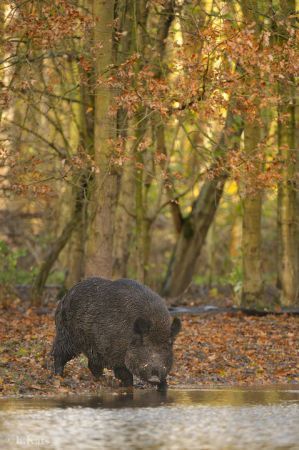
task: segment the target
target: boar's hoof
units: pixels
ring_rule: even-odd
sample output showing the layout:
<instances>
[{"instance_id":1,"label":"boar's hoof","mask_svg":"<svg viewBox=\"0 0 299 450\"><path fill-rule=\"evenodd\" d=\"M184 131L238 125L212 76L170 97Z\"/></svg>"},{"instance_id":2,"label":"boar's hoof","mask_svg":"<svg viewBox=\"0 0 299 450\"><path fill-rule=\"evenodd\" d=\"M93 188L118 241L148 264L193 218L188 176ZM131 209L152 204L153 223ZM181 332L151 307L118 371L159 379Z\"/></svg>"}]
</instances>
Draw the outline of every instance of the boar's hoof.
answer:
<instances>
[{"instance_id":1,"label":"boar's hoof","mask_svg":"<svg viewBox=\"0 0 299 450\"><path fill-rule=\"evenodd\" d=\"M59 376L63 377L64 367L54 367L54 374Z\"/></svg>"},{"instance_id":2,"label":"boar's hoof","mask_svg":"<svg viewBox=\"0 0 299 450\"><path fill-rule=\"evenodd\" d=\"M168 387L167 382L166 380L162 380L159 384L158 382L157 389L157 390L161 392L165 392L166 391Z\"/></svg>"},{"instance_id":3,"label":"boar's hoof","mask_svg":"<svg viewBox=\"0 0 299 450\"><path fill-rule=\"evenodd\" d=\"M123 387L129 387L133 386L133 376L128 370L126 367L116 367L118 368L114 368L114 373L116 378L120 380Z\"/></svg>"},{"instance_id":4,"label":"boar's hoof","mask_svg":"<svg viewBox=\"0 0 299 450\"><path fill-rule=\"evenodd\" d=\"M95 380L99 380L100 378L103 374L103 367L95 362L96 361L88 360L88 367L95 379Z\"/></svg>"}]
</instances>

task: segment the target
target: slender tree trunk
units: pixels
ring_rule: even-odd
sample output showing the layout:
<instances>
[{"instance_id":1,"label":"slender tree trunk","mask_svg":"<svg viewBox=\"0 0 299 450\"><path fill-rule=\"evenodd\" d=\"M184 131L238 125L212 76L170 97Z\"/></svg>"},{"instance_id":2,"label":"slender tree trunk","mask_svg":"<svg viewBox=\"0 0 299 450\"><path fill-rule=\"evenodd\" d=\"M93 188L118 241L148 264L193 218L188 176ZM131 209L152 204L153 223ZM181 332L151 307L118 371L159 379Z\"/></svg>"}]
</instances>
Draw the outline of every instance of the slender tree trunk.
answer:
<instances>
[{"instance_id":1,"label":"slender tree trunk","mask_svg":"<svg viewBox=\"0 0 299 450\"><path fill-rule=\"evenodd\" d=\"M262 205L261 196L259 193L250 195L243 201L243 217L242 238L243 260L243 284L241 305L245 308L249 308L258 309L263 306L262 291L261 256L261 213Z\"/></svg>"},{"instance_id":2,"label":"slender tree trunk","mask_svg":"<svg viewBox=\"0 0 299 450\"><path fill-rule=\"evenodd\" d=\"M233 221L232 225L230 238L229 255L231 260L233 261L237 261L237 259L240 255L241 242L242 228L242 224L241 215L235 210L236 211L232 212L233 216Z\"/></svg>"},{"instance_id":3,"label":"slender tree trunk","mask_svg":"<svg viewBox=\"0 0 299 450\"><path fill-rule=\"evenodd\" d=\"M298 182L296 179L296 171L298 167L299 156L296 144L296 106L294 80L292 79L284 82L280 82L278 87L281 99L281 102L278 107L278 139L279 155L283 164L282 175L283 180L279 183L278 190L278 284L282 291L281 298L281 302L283 306L291 306L299 303L299 242L298 233L299 227ZM288 2L281 1L281 11L284 17L286 18L295 12L295 1L289 0ZM279 32L287 37L288 30L282 29Z\"/></svg>"},{"instance_id":4,"label":"slender tree trunk","mask_svg":"<svg viewBox=\"0 0 299 450\"><path fill-rule=\"evenodd\" d=\"M0 6L0 34L3 40L4 40L5 32L5 3L1 1ZM4 80L4 76L5 70L4 72L3 67L1 67L0 74L0 86L1 86ZM3 50L3 46L1 45L0 46L0 59L1 61L5 59L5 53ZM3 106L1 101L0 104L0 123L1 125L1 121L3 112ZM1 41L0 39L0 45L1 43L2 45Z\"/></svg>"},{"instance_id":5,"label":"slender tree trunk","mask_svg":"<svg viewBox=\"0 0 299 450\"><path fill-rule=\"evenodd\" d=\"M299 215L296 184L296 158L299 158L296 154L295 133L296 133L295 114L295 99L292 90L286 85L281 87L284 93L284 104L279 106L278 117L278 141L280 157L284 165L282 175L283 179L278 188L278 217L279 249L278 253L279 257L279 285L282 290L281 303L285 306L289 306L298 302L299 290L299 276L298 255L299 251L298 232L298 219Z\"/></svg>"},{"instance_id":6,"label":"slender tree trunk","mask_svg":"<svg viewBox=\"0 0 299 450\"><path fill-rule=\"evenodd\" d=\"M144 250L143 246L145 210L144 209L144 188L143 190L144 175L142 166L143 162L143 157L141 153L137 151L138 145L143 138L147 129L147 125L144 120L143 111L139 111L133 119L128 122L124 117L126 113L119 111L117 135L123 138L127 136L126 128L128 127L131 131L134 125L136 129L135 136L137 139L133 146L129 139L127 143L127 153L132 162L126 163L123 172L119 193L118 206L116 211L114 228L113 232L114 236L113 253L113 277L126 276L127 272L127 266L130 250L129 246L133 228L132 216L135 216L136 224L136 237L135 241L136 245L136 276L140 281L144 281ZM146 0L141 0L137 2L132 2L120 1L117 5L118 14L120 19L120 33L125 32L126 38L121 40L118 44L118 62L123 62L132 52L136 51L144 56L146 51L147 35L146 31L147 19L149 9ZM135 162L139 163L139 167L135 168L133 161L135 157Z\"/></svg>"},{"instance_id":7,"label":"slender tree trunk","mask_svg":"<svg viewBox=\"0 0 299 450\"><path fill-rule=\"evenodd\" d=\"M44 289L47 279L52 268L69 239L71 235L77 224L78 218L78 211L76 210L73 216L70 220L65 226L61 234L58 238L52 245L41 266L38 274L34 282L32 289L32 305L37 306L41 306L42 297L42 293Z\"/></svg>"},{"instance_id":8,"label":"slender tree trunk","mask_svg":"<svg viewBox=\"0 0 299 450\"><path fill-rule=\"evenodd\" d=\"M207 234L206 243L207 265L208 284L210 288L212 286L215 278L215 271L216 267L215 260L215 252L216 248L215 243L216 239L215 228L215 221L213 221L211 225Z\"/></svg>"},{"instance_id":9,"label":"slender tree trunk","mask_svg":"<svg viewBox=\"0 0 299 450\"><path fill-rule=\"evenodd\" d=\"M88 205L90 185L92 177L92 173L90 167L85 167L80 175L75 177L74 184L77 187L72 195L76 196L76 190L79 189L81 193L81 199L82 205L81 212L78 216L78 222L76 228L72 234L68 250L68 273L66 279L65 285L68 289L85 277L85 245L87 241L88 227ZM79 132L78 141L74 143L72 148L84 149L87 155L92 155L94 146L93 136L94 126L94 118L92 113L86 114L86 105L89 105L90 110L94 111L93 97L90 92L90 87L82 85L78 94L78 101L80 102L78 106L73 107ZM89 79L92 80L93 76L92 68L89 74ZM87 41L84 46L88 45Z\"/></svg>"},{"instance_id":10,"label":"slender tree trunk","mask_svg":"<svg viewBox=\"0 0 299 450\"><path fill-rule=\"evenodd\" d=\"M147 212L145 208L145 200L144 177L144 163L143 154L137 150L135 157L137 165L135 176L136 185L135 192L135 200L136 210L135 214L136 218L136 234L135 238L136 248L136 277L139 282L144 282L145 276L145 249L144 245L145 239L145 224L146 216ZM146 132L146 128L147 124L144 120L142 129L139 125L136 133L137 141L138 142L142 139Z\"/></svg>"},{"instance_id":11,"label":"slender tree trunk","mask_svg":"<svg viewBox=\"0 0 299 450\"><path fill-rule=\"evenodd\" d=\"M125 163L123 169L119 199L116 217L114 232L115 234L114 247L113 278L122 278L128 276L128 268L127 266L130 254L130 247L134 225L135 203L134 199L135 197L135 168L132 160ZM128 155L132 157L132 152Z\"/></svg>"},{"instance_id":12,"label":"slender tree trunk","mask_svg":"<svg viewBox=\"0 0 299 450\"><path fill-rule=\"evenodd\" d=\"M85 265L84 264L84 242L86 238L85 228L86 222L79 216L77 226L75 230L73 231L70 244L70 252L68 262L67 270L67 274L65 282L65 288L69 289L84 278Z\"/></svg>"},{"instance_id":13,"label":"slender tree trunk","mask_svg":"<svg viewBox=\"0 0 299 450\"><path fill-rule=\"evenodd\" d=\"M242 238L243 262L243 281L241 303L241 307L257 309L263 308L263 299L262 297L263 285L261 269L261 224L262 202L262 194L260 190L251 185L247 186L245 181L245 195L243 201L243 215ZM261 135L260 130L260 126L257 120L251 124L246 122L244 134L245 154L253 160L253 156L257 154L257 150ZM261 171L261 165L258 158L254 161L256 176Z\"/></svg>"},{"instance_id":14,"label":"slender tree trunk","mask_svg":"<svg viewBox=\"0 0 299 450\"><path fill-rule=\"evenodd\" d=\"M105 84L98 83L95 89L95 113L94 136L94 158L97 169L94 178L94 183L90 206L90 223L86 253L86 263L85 272L87 276L97 275L112 278L113 232L118 192L118 181L119 177L111 163L113 148L112 140L116 138L117 120L108 113L113 97L113 91ZM105 80L109 77L109 67L115 62L114 45L114 31L113 27L115 2L110 0L93 0L93 10L95 22L94 35L94 44L99 46L96 59L96 79L100 76Z\"/></svg>"},{"instance_id":15,"label":"slender tree trunk","mask_svg":"<svg viewBox=\"0 0 299 450\"><path fill-rule=\"evenodd\" d=\"M152 181L152 177L146 176L144 168L152 165L152 155L137 151L136 156L137 165L136 174L136 275L137 279L145 283L148 277L151 246L151 227L153 223L155 212L151 214L149 200L149 195ZM149 58L155 73L155 78L159 79L162 75L165 63L164 59L167 39L171 25L175 15L175 6L176 2L173 0L165 0L156 25L156 34L154 44L151 42L150 53L148 52L146 27L147 25L147 2L143 1L143 5L139 8L139 25L138 42L137 46L141 49L145 57ZM149 124L149 120L143 120L142 125L138 127L136 134L138 142L145 136ZM146 111L140 111L137 120L139 123ZM159 139L158 133L155 138ZM164 131L162 127L162 132L164 137ZM157 119L159 123L159 117Z\"/></svg>"},{"instance_id":16,"label":"slender tree trunk","mask_svg":"<svg viewBox=\"0 0 299 450\"><path fill-rule=\"evenodd\" d=\"M145 275L145 259L144 239L146 214L144 206L145 195L144 188L145 175L144 172L144 157L143 152L138 151L138 147L147 132L148 122L145 118L146 112L142 106L135 115L134 119L136 144L134 147L135 148L134 157L136 165L135 174L135 249L136 255L135 259L136 265L136 279L144 283ZM147 57L147 46L148 42L147 27L147 23L149 11L147 0L141 0L135 3L134 17L135 27L135 50L139 53L143 55L143 59ZM140 69L142 64L140 63Z\"/></svg>"},{"instance_id":17,"label":"slender tree trunk","mask_svg":"<svg viewBox=\"0 0 299 450\"><path fill-rule=\"evenodd\" d=\"M114 226L113 257L113 278L123 278L128 276L128 264L131 248L132 237L134 229L135 199L135 166L133 162L134 146L131 141L127 137L132 135L131 122L128 118L128 114L126 110L118 110L118 135L124 142L126 159L122 167L119 194ZM124 36L119 42L119 53L118 60L121 64L130 56L135 49L135 43L132 38L134 31L134 23L135 2L127 2L127 0L119 0L117 6L118 6L119 26L118 30L120 35Z\"/></svg>"},{"instance_id":18,"label":"slender tree trunk","mask_svg":"<svg viewBox=\"0 0 299 450\"><path fill-rule=\"evenodd\" d=\"M242 243L243 259L243 281L241 297L241 306L245 308L260 309L264 309L263 288L263 283L261 271L261 225L262 203L262 194L260 190L251 184L244 180L244 187L245 193L243 201ZM260 127L257 116L251 124L248 117L246 120L244 135L245 154L251 160L254 165L254 172L249 179L253 180L254 174L258 175L262 168L258 158L256 158L258 147L261 137ZM241 4L245 20L250 24L254 23L256 36L260 34L259 11L259 0L242 0ZM255 109L258 111L258 104Z\"/></svg>"},{"instance_id":19,"label":"slender tree trunk","mask_svg":"<svg viewBox=\"0 0 299 450\"><path fill-rule=\"evenodd\" d=\"M87 171L81 175L81 179L77 180L79 184L81 208L77 215L77 224L70 237L70 244L68 249L69 253L68 263L67 267L68 271L65 284L65 288L71 288L75 284L84 278L85 266L85 259L84 244L87 239L87 231L88 227L87 218L88 194L88 185L89 175Z\"/></svg>"}]
</instances>

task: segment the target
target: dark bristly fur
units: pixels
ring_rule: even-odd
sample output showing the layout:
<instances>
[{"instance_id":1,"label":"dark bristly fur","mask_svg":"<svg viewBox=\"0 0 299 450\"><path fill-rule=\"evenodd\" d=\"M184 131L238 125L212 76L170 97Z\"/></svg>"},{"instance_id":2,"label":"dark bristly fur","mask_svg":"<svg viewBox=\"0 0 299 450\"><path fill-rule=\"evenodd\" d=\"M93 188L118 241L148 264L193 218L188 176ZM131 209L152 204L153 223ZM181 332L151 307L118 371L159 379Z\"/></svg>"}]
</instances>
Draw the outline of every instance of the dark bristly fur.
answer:
<instances>
[{"instance_id":1,"label":"dark bristly fur","mask_svg":"<svg viewBox=\"0 0 299 450\"><path fill-rule=\"evenodd\" d=\"M173 356L173 342L175 337L180 330L180 320L176 318L172 321L164 300L150 289L135 281L127 279L112 281L100 278L89 278L75 285L63 298L59 303L55 314L56 330L56 335L53 346L54 368L56 374L62 375L66 363L80 353L84 353L88 359L88 366L95 377L99 377L105 368L113 369L116 377L120 379L125 386L132 386L134 374L145 381L156 383L160 387L166 387L166 377L171 368Z\"/></svg>"}]
</instances>

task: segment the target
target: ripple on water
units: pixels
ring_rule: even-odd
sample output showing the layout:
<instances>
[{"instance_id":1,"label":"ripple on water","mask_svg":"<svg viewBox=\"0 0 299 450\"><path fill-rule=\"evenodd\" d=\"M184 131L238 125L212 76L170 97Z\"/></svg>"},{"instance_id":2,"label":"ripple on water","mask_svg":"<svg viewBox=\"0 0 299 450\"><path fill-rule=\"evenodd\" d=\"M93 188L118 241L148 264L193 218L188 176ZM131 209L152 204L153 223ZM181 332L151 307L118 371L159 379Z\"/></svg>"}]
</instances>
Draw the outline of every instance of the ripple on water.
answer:
<instances>
[{"instance_id":1,"label":"ripple on water","mask_svg":"<svg viewBox=\"0 0 299 450\"><path fill-rule=\"evenodd\" d=\"M161 449L174 450L201 449L206 450L213 449L299 449L299 405L297 395L284 397L283 401L276 401L261 403L253 402L242 405L239 397L238 404L234 401L234 393L230 391L231 402L216 401L217 397L211 395L212 401L194 402L189 391L181 391L174 394L170 391L169 395L154 405L136 407L134 400L120 408L113 406L113 397L106 403L98 399L99 404L81 401L66 401L46 407L34 407L27 401L26 408L19 406L13 407L13 402L0 403L0 448L9 450L22 449L123 449ZM139 401L146 394L138 394Z\"/></svg>"}]
</instances>

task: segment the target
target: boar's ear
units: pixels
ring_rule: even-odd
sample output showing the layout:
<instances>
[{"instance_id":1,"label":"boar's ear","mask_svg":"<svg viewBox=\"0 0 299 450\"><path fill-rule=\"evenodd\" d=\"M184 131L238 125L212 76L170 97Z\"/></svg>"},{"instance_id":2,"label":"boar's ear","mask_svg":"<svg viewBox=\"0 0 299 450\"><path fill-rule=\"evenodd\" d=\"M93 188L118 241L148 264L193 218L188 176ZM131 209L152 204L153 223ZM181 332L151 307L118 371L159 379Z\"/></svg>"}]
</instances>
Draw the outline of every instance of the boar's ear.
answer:
<instances>
[{"instance_id":1,"label":"boar's ear","mask_svg":"<svg viewBox=\"0 0 299 450\"><path fill-rule=\"evenodd\" d=\"M134 324L134 332L138 334L142 335L146 334L149 330L151 326L151 321L146 319L141 318L137 318Z\"/></svg>"},{"instance_id":2,"label":"boar's ear","mask_svg":"<svg viewBox=\"0 0 299 450\"><path fill-rule=\"evenodd\" d=\"M180 332L181 328L181 320L179 318L175 317L172 323L171 328L171 337L173 338Z\"/></svg>"}]
</instances>

